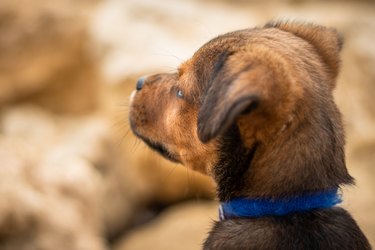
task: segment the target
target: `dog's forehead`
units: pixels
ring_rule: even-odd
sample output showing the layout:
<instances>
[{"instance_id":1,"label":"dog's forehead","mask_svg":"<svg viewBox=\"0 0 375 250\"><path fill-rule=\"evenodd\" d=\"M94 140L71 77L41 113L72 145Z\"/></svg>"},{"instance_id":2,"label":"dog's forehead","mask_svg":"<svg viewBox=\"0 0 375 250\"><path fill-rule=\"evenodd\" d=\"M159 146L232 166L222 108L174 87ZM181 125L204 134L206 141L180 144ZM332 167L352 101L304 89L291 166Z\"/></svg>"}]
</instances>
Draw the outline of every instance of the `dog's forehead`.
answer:
<instances>
[{"instance_id":1,"label":"dog's forehead","mask_svg":"<svg viewBox=\"0 0 375 250\"><path fill-rule=\"evenodd\" d=\"M178 70L180 76L186 75L187 71L195 76L189 76L190 78L194 77L195 81L194 82L196 86L201 90L203 90L211 75L215 68L221 61L224 62L227 56L231 54L236 52L240 47L244 46L249 43L249 39L257 33L257 29L245 29L224 34L212 39L198 49L190 59L181 64Z\"/></svg>"},{"instance_id":2,"label":"dog's forehead","mask_svg":"<svg viewBox=\"0 0 375 250\"><path fill-rule=\"evenodd\" d=\"M307 44L307 42L291 33L272 27L268 27L266 28L256 28L239 30L221 35L214 38L206 43L195 52L193 56L179 67L179 76L187 80L190 89L196 89L198 93L205 93L209 87L213 77L222 67L226 62L229 57L242 51L244 52L258 47L267 48L277 53L294 55L297 48L301 48Z\"/></svg>"},{"instance_id":3,"label":"dog's forehead","mask_svg":"<svg viewBox=\"0 0 375 250\"><path fill-rule=\"evenodd\" d=\"M250 38L256 33L258 29L243 29L245 30L240 30L220 35L212 39L199 48L192 58L203 57L209 57L229 49L235 49L242 45L246 44Z\"/></svg>"},{"instance_id":4,"label":"dog's forehead","mask_svg":"<svg viewBox=\"0 0 375 250\"><path fill-rule=\"evenodd\" d=\"M300 38L289 32L284 31L274 27L268 27L266 28L258 28L244 29L231 32L218 36L212 39L199 48L195 53L192 58L195 61L200 61L200 59L204 59L208 60L212 59L217 55L225 51L229 51L234 52L244 46L247 46L253 43L257 43L258 44L263 42L268 43L272 41L276 43L286 43L290 42L290 39L294 39L301 40Z\"/></svg>"}]
</instances>

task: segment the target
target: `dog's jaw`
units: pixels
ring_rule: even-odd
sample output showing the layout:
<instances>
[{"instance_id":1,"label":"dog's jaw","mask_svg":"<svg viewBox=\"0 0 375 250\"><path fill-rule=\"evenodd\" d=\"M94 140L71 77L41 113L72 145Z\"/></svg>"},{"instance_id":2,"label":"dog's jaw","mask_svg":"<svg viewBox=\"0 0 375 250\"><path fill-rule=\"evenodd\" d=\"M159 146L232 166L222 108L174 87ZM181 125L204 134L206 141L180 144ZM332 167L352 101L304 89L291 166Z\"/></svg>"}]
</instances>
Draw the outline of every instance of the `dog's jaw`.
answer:
<instances>
[{"instance_id":1,"label":"dog's jaw","mask_svg":"<svg viewBox=\"0 0 375 250\"><path fill-rule=\"evenodd\" d=\"M145 136L139 131L135 121L134 120L134 115L130 115L129 118L130 127L133 133L136 137L140 139L148 146L153 150L158 153L165 158L173 162L177 163L181 163L181 161L178 156L179 155L172 153L169 149L168 151L167 147L160 143L156 141L154 141L149 138ZM136 95L136 91L133 91L130 96L129 100L131 109L134 109L133 105L134 99Z\"/></svg>"},{"instance_id":2,"label":"dog's jaw","mask_svg":"<svg viewBox=\"0 0 375 250\"><path fill-rule=\"evenodd\" d=\"M158 153L165 158L173 162L177 163L181 163L181 160L180 160L178 155L170 152L163 144L156 142L152 141L138 133L132 126L132 129L135 135L143 141L147 145L152 149Z\"/></svg>"}]
</instances>

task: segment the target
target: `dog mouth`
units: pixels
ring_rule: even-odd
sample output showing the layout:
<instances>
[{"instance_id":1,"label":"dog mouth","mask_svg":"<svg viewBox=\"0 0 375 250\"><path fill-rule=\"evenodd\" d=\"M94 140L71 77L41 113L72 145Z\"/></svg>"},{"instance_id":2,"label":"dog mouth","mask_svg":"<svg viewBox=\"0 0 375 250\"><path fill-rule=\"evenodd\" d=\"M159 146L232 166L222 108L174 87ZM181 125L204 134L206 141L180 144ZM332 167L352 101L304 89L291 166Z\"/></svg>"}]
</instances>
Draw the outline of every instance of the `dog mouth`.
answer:
<instances>
[{"instance_id":1,"label":"dog mouth","mask_svg":"<svg viewBox=\"0 0 375 250\"><path fill-rule=\"evenodd\" d=\"M164 146L160 143L154 142L149 140L145 138L142 138L140 137L150 148L154 150L167 159L173 162L177 163L181 163L181 161L179 159L178 160L176 155L172 153Z\"/></svg>"},{"instance_id":2,"label":"dog mouth","mask_svg":"<svg viewBox=\"0 0 375 250\"><path fill-rule=\"evenodd\" d=\"M169 151L163 144L156 142L150 140L142 136L137 135L140 139L146 143L150 148L157 152L164 157L169 160L176 163L181 163L181 162L177 157L177 156Z\"/></svg>"},{"instance_id":3,"label":"dog mouth","mask_svg":"<svg viewBox=\"0 0 375 250\"><path fill-rule=\"evenodd\" d=\"M135 128L131 122L131 127L134 134L140 139L149 147L153 150L155 151L165 158L173 162L177 163L181 163L181 161L177 155L171 152L162 144L158 142L156 142L144 136L138 132Z\"/></svg>"}]
</instances>

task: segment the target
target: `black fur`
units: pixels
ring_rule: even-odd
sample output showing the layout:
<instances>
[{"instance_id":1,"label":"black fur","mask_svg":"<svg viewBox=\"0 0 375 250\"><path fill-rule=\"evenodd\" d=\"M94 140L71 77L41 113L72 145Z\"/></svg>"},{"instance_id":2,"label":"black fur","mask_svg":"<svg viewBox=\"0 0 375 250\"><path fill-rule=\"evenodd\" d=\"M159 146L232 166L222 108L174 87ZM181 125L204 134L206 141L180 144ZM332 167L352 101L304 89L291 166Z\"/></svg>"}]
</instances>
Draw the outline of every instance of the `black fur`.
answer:
<instances>
[{"instance_id":1,"label":"black fur","mask_svg":"<svg viewBox=\"0 0 375 250\"><path fill-rule=\"evenodd\" d=\"M246 219L242 218L227 220L215 223L214 227L204 245L204 250L217 250L221 249L234 250L269 250L273 249L286 250L367 250L371 249L369 243L349 213L341 208L337 207L330 209L322 209L304 213L299 213L291 215L278 217L270 217Z\"/></svg>"},{"instance_id":2,"label":"black fur","mask_svg":"<svg viewBox=\"0 0 375 250\"><path fill-rule=\"evenodd\" d=\"M231 85L242 71L231 75L226 68L222 66L225 62L221 61L228 56L220 56L218 66L214 68L219 71L212 75L212 80L209 85L210 86L203 95L204 97L198 115L198 135L201 141L205 143L220 134L224 133L234 122L236 117L244 112L248 113L258 106L259 102L259 97L255 94L246 94L241 97L234 100L229 100L224 97ZM242 70L247 71L251 69L251 63Z\"/></svg>"},{"instance_id":3,"label":"black fur","mask_svg":"<svg viewBox=\"0 0 375 250\"><path fill-rule=\"evenodd\" d=\"M245 148L241 142L240 133L237 126L233 125L225 134L221 139L221 145L219 153L219 160L213 169L213 172L216 183L218 183L217 190L218 196L220 201L227 201L236 197L237 197L246 184L245 179L246 173L251 167L251 163L258 145L255 143L251 149Z\"/></svg>"}]
</instances>

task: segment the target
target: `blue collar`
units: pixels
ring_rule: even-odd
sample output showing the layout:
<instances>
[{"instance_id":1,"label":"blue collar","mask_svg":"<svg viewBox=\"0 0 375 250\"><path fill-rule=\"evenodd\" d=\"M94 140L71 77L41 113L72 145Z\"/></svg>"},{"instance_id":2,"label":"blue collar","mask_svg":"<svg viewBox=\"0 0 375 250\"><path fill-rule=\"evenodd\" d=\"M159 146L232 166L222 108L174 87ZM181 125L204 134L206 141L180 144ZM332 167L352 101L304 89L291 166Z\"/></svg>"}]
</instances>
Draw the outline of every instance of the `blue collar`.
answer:
<instances>
[{"instance_id":1,"label":"blue collar","mask_svg":"<svg viewBox=\"0 0 375 250\"><path fill-rule=\"evenodd\" d=\"M221 203L219 210L220 220L243 217L257 218L267 216L281 216L293 213L310 211L315 209L328 208L334 206L342 201L341 196L337 191L337 189L333 189L314 193L308 193L293 197L287 198L275 199L239 198L231 200L230 201Z\"/></svg>"}]
</instances>

